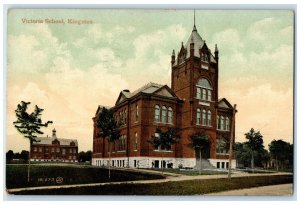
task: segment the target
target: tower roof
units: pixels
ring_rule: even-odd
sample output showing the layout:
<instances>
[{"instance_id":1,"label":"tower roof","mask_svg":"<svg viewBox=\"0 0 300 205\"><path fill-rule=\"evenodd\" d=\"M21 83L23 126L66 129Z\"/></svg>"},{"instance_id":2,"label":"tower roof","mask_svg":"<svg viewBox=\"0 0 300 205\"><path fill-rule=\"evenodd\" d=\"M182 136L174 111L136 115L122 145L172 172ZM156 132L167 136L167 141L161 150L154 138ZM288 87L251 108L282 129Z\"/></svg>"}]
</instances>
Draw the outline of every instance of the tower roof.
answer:
<instances>
[{"instance_id":1,"label":"tower roof","mask_svg":"<svg viewBox=\"0 0 300 205\"><path fill-rule=\"evenodd\" d=\"M188 39L188 40L184 47L186 48L187 52L186 58L189 58L190 56L190 44L193 43L194 43L194 47L195 51L196 51L194 55L197 57L200 57L200 55L198 51L204 44L204 40L202 38L198 33L195 25L193 29L193 30L189 38Z\"/></svg>"}]
</instances>

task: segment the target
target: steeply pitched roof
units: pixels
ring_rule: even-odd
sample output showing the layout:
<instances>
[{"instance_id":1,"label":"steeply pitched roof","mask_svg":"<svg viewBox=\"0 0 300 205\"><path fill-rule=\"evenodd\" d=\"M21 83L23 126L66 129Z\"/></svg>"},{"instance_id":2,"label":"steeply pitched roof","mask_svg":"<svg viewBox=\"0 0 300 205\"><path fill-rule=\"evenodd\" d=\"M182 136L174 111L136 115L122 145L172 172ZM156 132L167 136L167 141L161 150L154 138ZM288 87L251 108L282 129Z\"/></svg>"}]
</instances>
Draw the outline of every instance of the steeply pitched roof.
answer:
<instances>
[{"instance_id":1,"label":"steeply pitched roof","mask_svg":"<svg viewBox=\"0 0 300 205\"><path fill-rule=\"evenodd\" d=\"M60 143L60 145L69 146L71 142L74 142L76 147L77 145L78 147L78 143L76 139L69 139L61 138L45 137L38 137L35 139L39 141L37 142L33 142L33 144L44 145L51 145L54 140L57 139Z\"/></svg>"},{"instance_id":2,"label":"steeply pitched roof","mask_svg":"<svg viewBox=\"0 0 300 205\"><path fill-rule=\"evenodd\" d=\"M131 93L123 90L124 91L121 91L119 96L116 102L117 105L127 99L132 98L141 93L150 94L155 94L166 97L178 98L175 94L167 85L163 85L151 82L147 84L138 89Z\"/></svg>"},{"instance_id":3,"label":"steeply pitched roof","mask_svg":"<svg viewBox=\"0 0 300 205\"><path fill-rule=\"evenodd\" d=\"M201 58L200 57L199 49L201 49L205 43L205 42L202 38L197 31L196 27L194 26L193 30L186 43L184 47L186 50L186 58L189 58L190 56L190 45L193 41L194 45L194 56ZM213 55L210 52L210 61L216 63L216 61ZM176 58L174 65L177 65L177 60Z\"/></svg>"}]
</instances>

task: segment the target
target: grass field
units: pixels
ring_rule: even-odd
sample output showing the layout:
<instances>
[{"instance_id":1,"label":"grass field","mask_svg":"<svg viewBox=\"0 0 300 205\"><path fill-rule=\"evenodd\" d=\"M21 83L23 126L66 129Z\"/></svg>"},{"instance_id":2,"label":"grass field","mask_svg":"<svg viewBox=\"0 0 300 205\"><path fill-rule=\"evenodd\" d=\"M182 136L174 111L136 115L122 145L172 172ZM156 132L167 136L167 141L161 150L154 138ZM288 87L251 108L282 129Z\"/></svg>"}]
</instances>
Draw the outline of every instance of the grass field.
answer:
<instances>
[{"instance_id":1,"label":"grass field","mask_svg":"<svg viewBox=\"0 0 300 205\"><path fill-rule=\"evenodd\" d=\"M27 181L27 164L22 165L18 164L18 165L7 164L6 167L6 188L16 188L38 186L47 186L56 185L73 184L94 183L109 182L108 177L108 170L103 168L87 166L69 165L59 165L41 164L31 165L31 179L29 183ZM165 177L157 172L157 174L145 173L123 170L111 170L111 178L110 182L117 181L145 180L154 179L161 179Z\"/></svg>"},{"instance_id":2,"label":"grass field","mask_svg":"<svg viewBox=\"0 0 300 205\"><path fill-rule=\"evenodd\" d=\"M199 195L223 191L261 186L291 183L293 182L293 175L278 175L276 176L258 176L235 178L229 179L225 178L221 179L190 180L186 181L179 181L159 183L147 184L129 184L109 185L89 187L68 188L64 188L43 190L25 191L13 193L20 195Z\"/></svg>"}]
</instances>

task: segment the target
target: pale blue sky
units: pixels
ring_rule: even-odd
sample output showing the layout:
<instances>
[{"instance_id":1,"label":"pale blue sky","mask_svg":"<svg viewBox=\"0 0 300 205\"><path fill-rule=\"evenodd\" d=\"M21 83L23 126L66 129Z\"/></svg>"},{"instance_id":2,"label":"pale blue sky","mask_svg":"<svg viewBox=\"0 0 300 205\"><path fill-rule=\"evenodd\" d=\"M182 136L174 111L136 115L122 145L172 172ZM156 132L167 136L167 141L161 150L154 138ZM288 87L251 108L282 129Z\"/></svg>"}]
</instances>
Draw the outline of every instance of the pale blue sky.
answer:
<instances>
[{"instance_id":1,"label":"pale blue sky","mask_svg":"<svg viewBox=\"0 0 300 205\"><path fill-rule=\"evenodd\" d=\"M173 49L177 52L182 42L186 42L192 30L193 24L193 10L100 10L84 9L54 10L13 10L8 12L8 32L7 103L8 107L7 126L7 145L9 149L19 150L27 146L25 141L16 145L14 141L18 135L11 124L14 119L13 111L20 100L27 100L45 109L43 118L55 121L52 127L45 130L45 134L49 134L54 126L59 136L69 138L78 138L81 150L92 149L92 119L98 104L113 105L120 90L127 88L134 90L150 81L170 85L170 56ZM217 42L220 52L220 63L219 96L227 98L232 104L236 103L239 111L237 115L237 141L244 141L244 134L252 127L260 130L265 137L265 147L274 138L281 138L292 143L293 55L293 15L292 11L218 10L196 10L196 25L199 33L212 50ZM30 19L79 19L94 20L94 25L25 24L21 22L23 18Z\"/></svg>"}]
</instances>

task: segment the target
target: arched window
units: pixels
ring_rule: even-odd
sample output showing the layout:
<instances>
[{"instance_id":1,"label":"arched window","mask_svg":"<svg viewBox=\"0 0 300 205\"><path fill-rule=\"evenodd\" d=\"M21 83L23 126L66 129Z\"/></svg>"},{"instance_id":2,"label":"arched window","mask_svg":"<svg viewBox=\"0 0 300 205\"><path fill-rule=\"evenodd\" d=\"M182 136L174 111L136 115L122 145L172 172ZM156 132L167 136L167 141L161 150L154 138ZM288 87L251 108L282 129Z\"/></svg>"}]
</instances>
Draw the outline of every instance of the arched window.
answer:
<instances>
[{"instance_id":1,"label":"arched window","mask_svg":"<svg viewBox=\"0 0 300 205\"><path fill-rule=\"evenodd\" d=\"M134 146L134 150L138 150L138 135L139 134L135 133L135 137Z\"/></svg>"},{"instance_id":2,"label":"arched window","mask_svg":"<svg viewBox=\"0 0 300 205\"><path fill-rule=\"evenodd\" d=\"M136 123L138 120L138 116L139 114L138 109L138 105L136 105L135 119Z\"/></svg>"},{"instance_id":3,"label":"arched window","mask_svg":"<svg viewBox=\"0 0 300 205\"><path fill-rule=\"evenodd\" d=\"M160 108L157 104L155 107L155 122L159 122L160 120Z\"/></svg>"},{"instance_id":4,"label":"arched window","mask_svg":"<svg viewBox=\"0 0 300 205\"><path fill-rule=\"evenodd\" d=\"M229 131L230 130L229 125L229 119L230 118L226 117L225 125L226 123L225 127L226 125L226 130Z\"/></svg>"},{"instance_id":5,"label":"arched window","mask_svg":"<svg viewBox=\"0 0 300 205\"><path fill-rule=\"evenodd\" d=\"M206 110L202 110L202 125L206 125Z\"/></svg>"},{"instance_id":6,"label":"arched window","mask_svg":"<svg viewBox=\"0 0 300 205\"><path fill-rule=\"evenodd\" d=\"M211 85L209 81L206 79L204 78L200 78L196 86L197 89L196 98L199 99L211 101L212 99L212 90L213 90Z\"/></svg>"},{"instance_id":7,"label":"arched window","mask_svg":"<svg viewBox=\"0 0 300 205\"><path fill-rule=\"evenodd\" d=\"M173 112L171 107L169 107L168 110L168 122L169 124L173 124Z\"/></svg>"},{"instance_id":8,"label":"arched window","mask_svg":"<svg viewBox=\"0 0 300 205\"><path fill-rule=\"evenodd\" d=\"M210 126L211 126L211 112L212 111L208 110L207 115L207 125Z\"/></svg>"},{"instance_id":9,"label":"arched window","mask_svg":"<svg viewBox=\"0 0 300 205\"><path fill-rule=\"evenodd\" d=\"M196 120L196 124L199 125L200 125L201 111L198 107L197 111Z\"/></svg>"},{"instance_id":10,"label":"arched window","mask_svg":"<svg viewBox=\"0 0 300 205\"><path fill-rule=\"evenodd\" d=\"M167 114L167 109L164 105L162 108L162 123L166 123L166 122L167 118L166 120Z\"/></svg>"},{"instance_id":11,"label":"arched window","mask_svg":"<svg viewBox=\"0 0 300 205\"><path fill-rule=\"evenodd\" d=\"M224 118L225 117L221 116L221 130L225 130L224 123Z\"/></svg>"},{"instance_id":12,"label":"arched window","mask_svg":"<svg viewBox=\"0 0 300 205\"><path fill-rule=\"evenodd\" d=\"M126 124L126 120L127 116L126 114L126 110L125 108L123 112L124 116L123 115L124 119L124 124Z\"/></svg>"}]
</instances>

